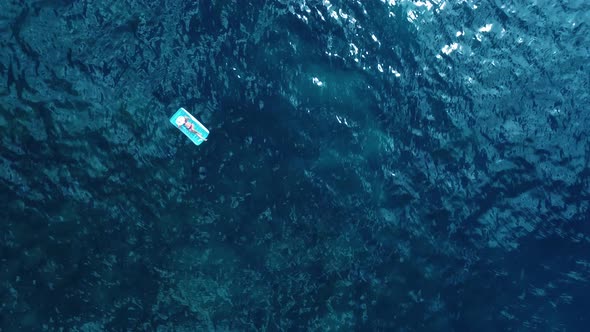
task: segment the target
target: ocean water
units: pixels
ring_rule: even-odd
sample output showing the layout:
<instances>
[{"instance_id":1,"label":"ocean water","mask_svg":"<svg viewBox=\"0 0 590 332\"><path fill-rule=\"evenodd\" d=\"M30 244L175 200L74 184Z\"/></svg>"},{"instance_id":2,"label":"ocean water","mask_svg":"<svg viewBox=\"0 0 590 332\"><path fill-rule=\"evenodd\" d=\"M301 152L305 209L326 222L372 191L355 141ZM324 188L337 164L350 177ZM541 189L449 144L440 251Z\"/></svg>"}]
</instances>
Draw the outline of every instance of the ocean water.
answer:
<instances>
[{"instance_id":1,"label":"ocean water","mask_svg":"<svg viewBox=\"0 0 590 332\"><path fill-rule=\"evenodd\" d=\"M590 234L588 224L590 197L589 91L590 7L586 1L455 1L345 0L191 1L59 1L5 0L0 7L0 331L586 331L589 323ZM196 147L167 121L179 107L185 107L211 130L208 142Z\"/></svg>"}]
</instances>

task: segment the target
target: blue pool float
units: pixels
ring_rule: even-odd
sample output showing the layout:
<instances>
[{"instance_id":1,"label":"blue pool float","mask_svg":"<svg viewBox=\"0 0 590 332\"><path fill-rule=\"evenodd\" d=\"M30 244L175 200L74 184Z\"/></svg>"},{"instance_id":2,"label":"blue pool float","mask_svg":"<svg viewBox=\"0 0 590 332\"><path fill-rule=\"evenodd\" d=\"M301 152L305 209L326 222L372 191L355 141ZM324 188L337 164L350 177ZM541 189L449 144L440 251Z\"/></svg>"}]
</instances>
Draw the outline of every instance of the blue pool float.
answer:
<instances>
[{"instance_id":1,"label":"blue pool float","mask_svg":"<svg viewBox=\"0 0 590 332\"><path fill-rule=\"evenodd\" d=\"M194 144L199 145L205 141L206 141L209 134L209 130L193 116L187 111L182 107L177 110L177 112L170 118L170 122L188 137Z\"/></svg>"}]
</instances>

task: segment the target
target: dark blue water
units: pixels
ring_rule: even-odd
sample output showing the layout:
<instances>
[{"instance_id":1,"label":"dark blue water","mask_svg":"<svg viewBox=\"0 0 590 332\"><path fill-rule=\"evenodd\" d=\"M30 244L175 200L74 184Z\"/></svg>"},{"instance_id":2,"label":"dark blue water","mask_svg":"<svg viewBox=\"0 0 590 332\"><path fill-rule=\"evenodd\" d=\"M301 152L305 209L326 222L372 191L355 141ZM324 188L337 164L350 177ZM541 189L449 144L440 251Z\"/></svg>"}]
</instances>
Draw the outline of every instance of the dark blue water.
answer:
<instances>
[{"instance_id":1,"label":"dark blue water","mask_svg":"<svg viewBox=\"0 0 590 332\"><path fill-rule=\"evenodd\" d=\"M588 324L590 253L588 222L590 195L589 32L590 6L583 1L343 1L8 1L0 6L0 331L586 331ZM182 105L212 130L208 141L197 148L167 120Z\"/></svg>"}]
</instances>

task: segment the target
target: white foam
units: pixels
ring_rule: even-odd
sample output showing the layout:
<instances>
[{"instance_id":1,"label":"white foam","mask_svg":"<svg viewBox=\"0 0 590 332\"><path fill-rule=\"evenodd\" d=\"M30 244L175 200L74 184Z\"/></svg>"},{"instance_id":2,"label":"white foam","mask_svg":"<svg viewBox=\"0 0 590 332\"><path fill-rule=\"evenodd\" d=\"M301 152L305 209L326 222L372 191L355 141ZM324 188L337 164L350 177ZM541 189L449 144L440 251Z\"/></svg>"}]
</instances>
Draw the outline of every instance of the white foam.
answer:
<instances>
[{"instance_id":1,"label":"white foam","mask_svg":"<svg viewBox=\"0 0 590 332\"><path fill-rule=\"evenodd\" d=\"M493 26L493 24L486 24L486 25L478 29L479 32L490 32Z\"/></svg>"}]
</instances>

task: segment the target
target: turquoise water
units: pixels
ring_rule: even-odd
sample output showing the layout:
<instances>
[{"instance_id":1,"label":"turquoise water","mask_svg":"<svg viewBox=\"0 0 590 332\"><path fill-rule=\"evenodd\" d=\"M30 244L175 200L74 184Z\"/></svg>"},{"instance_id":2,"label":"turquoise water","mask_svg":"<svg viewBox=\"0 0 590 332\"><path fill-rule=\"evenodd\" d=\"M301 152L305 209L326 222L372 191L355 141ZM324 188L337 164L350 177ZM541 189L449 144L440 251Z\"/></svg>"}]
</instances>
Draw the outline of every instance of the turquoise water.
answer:
<instances>
[{"instance_id":1,"label":"turquoise water","mask_svg":"<svg viewBox=\"0 0 590 332\"><path fill-rule=\"evenodd\" d=\"M581 1L523 3L487 1L274 1L129 1L107 2L67 1L11 1L0 5L0 186L1 331L584 331L587 323L590 236L587 229L590 188L588 178L590 106L588 68L590 7ZM185 107L211 131L208 141L197 147L168 123L168 119L180 107Z\"/></svg>"}]
</instances>

